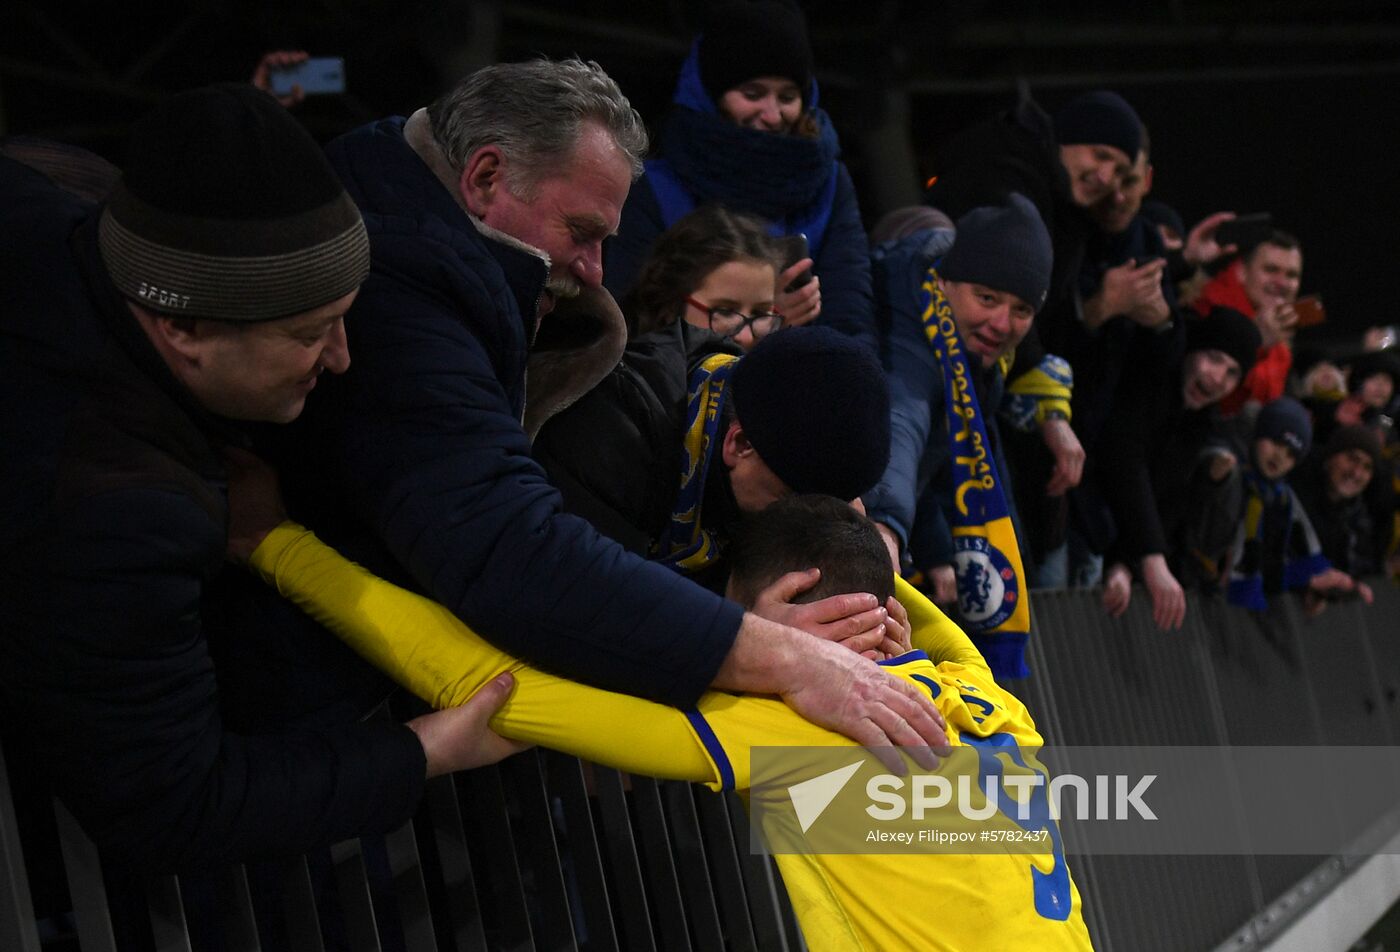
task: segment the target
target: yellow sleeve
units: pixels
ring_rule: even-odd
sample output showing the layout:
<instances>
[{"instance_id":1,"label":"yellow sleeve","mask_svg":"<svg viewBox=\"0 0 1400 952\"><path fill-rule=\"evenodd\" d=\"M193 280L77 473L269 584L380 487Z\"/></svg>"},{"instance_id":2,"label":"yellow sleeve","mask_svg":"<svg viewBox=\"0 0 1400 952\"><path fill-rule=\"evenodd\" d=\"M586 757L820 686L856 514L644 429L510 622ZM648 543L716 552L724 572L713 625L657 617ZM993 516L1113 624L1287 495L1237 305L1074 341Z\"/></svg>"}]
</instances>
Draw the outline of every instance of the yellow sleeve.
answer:
<instances>
[{"instance_id":1,"label":"yellow sleeve","mask_svg":"<svg viewBox=\"0 0 1400 952\"><path fill-rule=\"evenodd\" d=\"M895 577L895 596L907 612L912 630L912 647L925 652L935 664L942 662L954 662L972 668L989 669L981 654L962 630L925 596L902 578Z\"/></svg>"},{"instance_id":2,"label":"yellow sleeve","mask_svg":"<svg viewBox=\"0 0 1400 952\"><path fill-rule=\"evenodd\" d=\"M250 558L250 567L269 585L332 631L376 667L437 709L460 705L491 679L508 670L516 678L516 688L490 724L502 736L551 748L618 769L654 777L718 784L721 776L687 715L672 707L575 683L540 671L486 643L443 606L380 579L325 545L310 531L287 521L271 532Z\"/></svg>"}]
</instances>

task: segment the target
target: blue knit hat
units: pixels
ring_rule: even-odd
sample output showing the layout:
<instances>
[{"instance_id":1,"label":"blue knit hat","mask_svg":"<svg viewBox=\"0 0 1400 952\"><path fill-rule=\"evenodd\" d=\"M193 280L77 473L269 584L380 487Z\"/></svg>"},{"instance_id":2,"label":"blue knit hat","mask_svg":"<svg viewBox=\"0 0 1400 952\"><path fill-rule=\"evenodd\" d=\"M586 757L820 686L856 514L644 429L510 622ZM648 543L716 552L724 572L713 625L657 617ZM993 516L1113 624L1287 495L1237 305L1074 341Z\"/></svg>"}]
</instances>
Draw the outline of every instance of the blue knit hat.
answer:
<instances>
[{"instance_id":1,"label":"blue knit hat","mask_svg":"<svg viewBox=\"0 0 1400 952\"><path fill-rule=\"evenodd\" d=\"M1306 455L1311 445L1312 425L1308 411L1295 399L1285 396L1277 399L1268 404L1260 411L1255 423L1254 434L1256 439L1267 438L1290 448L1299 459Z\"/></svg>"},{"instance_id":2,"label":"blue knit hat","mask_svg":"<svg viewBox=\"0 0 1400 952\"><path fill-rule=\"evenodd\" d=\"M1131 105L1116 93L1104 89L1083 94L1070 101L1056 114L1054 122L1057 142L1062 145L1085 144L1101 144L1116 147L1125 153L1130 161L1135 160L1141 146L1142 122Z\"/></svg>"},{"instance_id":3,"label":"blue knit hat","mask_svg":"<svg viewBox=\"0 0 1400 952\"><path fill-rule=\"evenodd\" d=\"M877 483L888 463L890 448L890 404L884 372L874 353L856 340L829 327L790 328L764 337L739 363L732 376L732 397L736 415L749 441L765 464L794 492L828 494L847 501L867 492Z\"/></svg>"},{"instance_id":4,"label":"blue knit hat","mask_svg":"<svg viewBox=\"0 0 1400 952\"><path fill-rule=\"evenodd\" d=\"M964 214L957 222L954 243L938 265L938 273L946 280L979 284L994 290L1012 293L1038 311L1045 302L1050 282L1053 254L1050 236L1033 203L1020 193L1011 193L1006 205L978 207Z\"/></svg>"}]
</instances>

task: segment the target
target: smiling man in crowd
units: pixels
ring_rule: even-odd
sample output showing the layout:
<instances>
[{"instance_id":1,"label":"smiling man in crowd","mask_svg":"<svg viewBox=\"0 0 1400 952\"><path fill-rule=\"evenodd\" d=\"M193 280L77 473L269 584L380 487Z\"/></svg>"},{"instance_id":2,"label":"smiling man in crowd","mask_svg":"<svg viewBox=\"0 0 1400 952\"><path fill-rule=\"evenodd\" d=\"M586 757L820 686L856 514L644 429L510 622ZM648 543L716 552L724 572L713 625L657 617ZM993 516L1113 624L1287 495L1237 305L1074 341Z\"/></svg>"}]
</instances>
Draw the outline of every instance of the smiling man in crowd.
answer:
<instances>
[{"instance_id":1,"label":"smiling man in crowd","mask_svg":"<svg viewBox=\"0 0 1400 952\"><path fill-rule=\"evenodd\" d=\"M1028 630L1024 596L1026 587L996 415L1004 394L1006 370L1016 346L1024 339L1046 294L1051 272L1051 240L1032 202L1017 193L1004 205L977 208L958 219L956 233L941 229L918 232L877 250L874 267L882 294L876 305L889 331L888 369L891 392L891 449L889 466L877 487L864 497L866 508L890 546L897 565L905 559L925 575L934 601L948 604L957 599L970 634L998 677L1024 677L1022 654ZM978 488L969 495L968 480Z\"/></svg>"},{"instance_id":2,"label":"smiling man in crowd","mask_svg":"<svg viewBox=\"0 0 1400 952\"><path fill-rule=\"evenodd\" d=\"M1208 316L1187 322L1185 356L1157 373L1146 367L1128 379L1104 425L1096 460L1097 485L1111 511L1117 534L1106 555L1106 564L1119 565L1142 580L1152 597L1154 622L1163 629L1180 627L1185 615L1185 594L1167 560L1191 509L1191 480L1201 461L1201 451L1219 437L1216 405L1236 387L1253 364L1261 340L1254 322L1238 311L1218 306Z\"/></svg>"},{"instance_id":3,"label":"smiling man in crowd","mask_svg":"<svg viewBox=\"0 0 1400 952\"><path fill-rule=\"evenodd\" d=\"M1252 318L1260 328L1261 346L1254 368L1246 375L1240 387L1221 404L1221 413L1230 417L1249 404L1261 406L1283 395L1292 361L1291 343L1297 328L1297 315L1293 306L1298 297L1303 261L1300 243L1294 235L1275 230L1263 241L1249 249L1205 286L1195 305L1199 313L1206 314L1217 304L1232 308Z\"/></svg>"}]
</instances>

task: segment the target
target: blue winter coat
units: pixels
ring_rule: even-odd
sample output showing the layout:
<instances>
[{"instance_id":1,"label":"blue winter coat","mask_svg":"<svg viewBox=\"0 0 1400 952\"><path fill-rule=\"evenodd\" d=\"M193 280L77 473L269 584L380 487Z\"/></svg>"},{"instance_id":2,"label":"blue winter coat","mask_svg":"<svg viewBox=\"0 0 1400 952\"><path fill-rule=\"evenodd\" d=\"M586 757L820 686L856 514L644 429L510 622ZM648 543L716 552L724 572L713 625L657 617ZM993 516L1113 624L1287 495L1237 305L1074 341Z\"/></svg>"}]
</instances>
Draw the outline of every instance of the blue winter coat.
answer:
<instances>
[{"instance_id":1,"label":"blue winter coat","mask_svg":"<svg viewBox=\"0 0 1400 952\"><path fill-rule=\"evenodd\" d=\"M868 245L853 184L839 154L835 133L824 111L816 106L818 93L814 79L805 97L821 133L816 145L825 159L805 175L784 164L783 151L800 146L788 137L741 128L721 116L700 81L695 47L682 67L658 155L647 163L647 170L633 188L623 209L618 234L605 245L604 284L619 301L630 291L658 236L686 213L702 204L718 202L733 210L753 214L770 222L775 235L806 234L821 284L822 309L817 321L863 340L873 348L877 345ZM698 167L705 156L728 158L735 166L731 174L707 175ZM707 135L724 138L684 155L678 143ZM802 195L801 204L783 202L784 194Z\"/></svg>"},{"instance_id":2,"label":"blue winter coat","mask_svg":"<svg viewBox=\"0 0 1400 952\"><path fill-rule=\"evenodd\" d=\"M593 684L682 706L692 703L714 677L740 626L742 610L662 567L639 558L561 509L560 496L534 458L522 422L527 354L536 333L536 308L548 270L542 257L480 231L404 139L404 119L393 117L356 130L330 144L328 155L364 215L371 241L372 271L346 321L353 364L341 378L324 377L309 402L287 461L303 512L349 553L429 594L493 644L549 669Z\"/></svg>"}]
</instances>

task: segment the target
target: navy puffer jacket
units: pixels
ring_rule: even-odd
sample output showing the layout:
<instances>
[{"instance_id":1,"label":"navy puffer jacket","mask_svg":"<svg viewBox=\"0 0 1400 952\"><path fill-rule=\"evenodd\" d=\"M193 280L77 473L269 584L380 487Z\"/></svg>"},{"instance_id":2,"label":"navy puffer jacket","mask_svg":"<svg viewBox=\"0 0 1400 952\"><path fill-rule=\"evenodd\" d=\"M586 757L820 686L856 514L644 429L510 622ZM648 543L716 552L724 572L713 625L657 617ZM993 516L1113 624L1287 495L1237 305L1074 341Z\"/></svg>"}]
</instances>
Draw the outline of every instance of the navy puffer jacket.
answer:
<instances>
[{"instance_id":1,"label":"navy puffer jacket","mask_svg":"<svg viewBox=\"0 0 1400 952\"><path fill-rule=\"evenodd\" d=\"M480 231L404 138L404 120L396 117L364 127L332 143L328 155L364 214L372 245L372 271L346 321L353 364L345 375L324 381L309 402L285 462L303 515L349 554L433 597L499 647L551 670L595 685L679 705L691 704L713 678L738 631L742 610L596 533L583 519L562 513L560 496L533 457L521 420L525 399L525 368L546 268L538 254Z\"/></svg>"}]
</instances>

